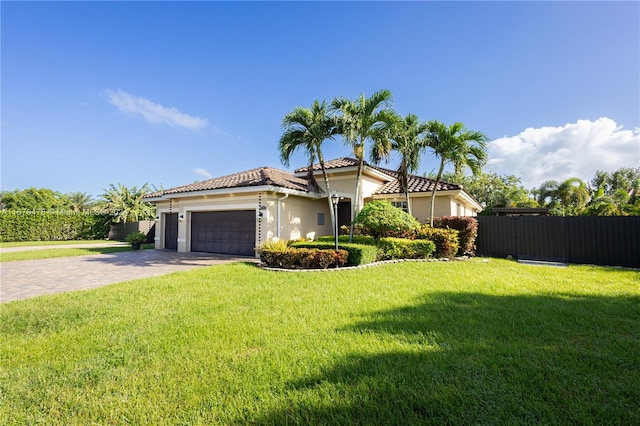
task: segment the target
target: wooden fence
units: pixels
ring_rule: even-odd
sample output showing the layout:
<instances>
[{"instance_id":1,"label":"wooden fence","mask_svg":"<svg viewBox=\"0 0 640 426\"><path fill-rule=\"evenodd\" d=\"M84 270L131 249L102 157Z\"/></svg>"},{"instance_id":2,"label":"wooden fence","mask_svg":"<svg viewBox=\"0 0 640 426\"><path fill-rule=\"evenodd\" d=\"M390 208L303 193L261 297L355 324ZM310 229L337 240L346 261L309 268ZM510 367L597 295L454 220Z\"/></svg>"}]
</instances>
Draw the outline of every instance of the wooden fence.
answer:
<instances>
[{"instance_id":1,"label":"wooden fence","mask_svg":"<svg viewBox=\"0 0 640 426\"><path fill-rule=\"evenodd\" d=\"M640 269L640 217L611 217L589 216L567 217L541 216L487 216L478 218L478 234L476 242L478 256L505 257L511 256L515 259L552 261L568 263L631 267Z\"/></svg>"}]
</instances>

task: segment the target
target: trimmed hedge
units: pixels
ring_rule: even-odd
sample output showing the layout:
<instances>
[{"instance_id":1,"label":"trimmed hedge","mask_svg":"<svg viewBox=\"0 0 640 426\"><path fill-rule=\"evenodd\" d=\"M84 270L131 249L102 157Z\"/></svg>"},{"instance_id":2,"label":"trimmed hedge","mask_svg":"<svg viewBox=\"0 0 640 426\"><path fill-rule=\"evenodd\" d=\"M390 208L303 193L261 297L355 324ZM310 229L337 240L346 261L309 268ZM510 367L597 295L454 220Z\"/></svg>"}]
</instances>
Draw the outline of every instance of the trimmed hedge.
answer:
<instances>
[{"instance_id":1,"label":"trimmed hedge","mask_svg":"<svg viewBox=\"0 0 640 426\"><path fill-rule=\"evenodd\" d=\"M435 245L433 241L425 240L413 240L401 238L390 238L382 238L377 242L378 252L378 260L403 259L421 259L430 257L435 249Z\"/></svg>"},{"instance_id":2,"label":"trimmed hedge","mask_svg":"<svg viewBox=\"0 0 640 426\"><path fill-rule=\"evenodd\" d=\"M343 244L345 243L354 244L375 245L375 240L372 236L364 235L354 235L351 243L349 241L349 235L342 235L338 237L339 244ZM322 236L317 238L317 242L330 243L335 244L335 240L333 236Z\"/></svg>"},{"instance_id":3,"label":"trimmed hedge","mask_svg":"<svg viewBox=\"0 0 640 426\"><path fill-rule=\"evenodd\" d=\"M107 239L111 223L111 215L91 214L79 212L57 212L5 210L0 212L0 241L6 242L23 241L50 241Z\"/></svg>"},{"instance_id":4,"label":"trimmed hedge","mask_svg":"<svg viewBox=\"0 0 640 426\"><path fill-rule=\"evenodd\" d=\"M475 255L476 246L475 245L478 229L478 220L472 217L466 217L444 216L445 217L434 218L434 227L439 228L448 228L458 230L459 247L457 253L458 256L466 255L471 256Z\"/></svg>"},{"instance_id":5,"label":"trimmed hedge","mask_svg":"<svg viewBox=\"0 0 640 426\"><path fill-rule=\"evenodd\" d=\"M356 266L375 262L377 258L377 249L374 245L369 245L349 243L339 243L339 249L348 251L347 265L352 266ZM323 242L297 242L299 243L294 243L290 246L297 248L307 248L328 249L335 250L335 245Z\"/></svg>"},{"instance_id":6,"label":"trimmed hedge","mask_svg":"<svg viewBox=\"0 0 640 426\"><path fill-rule=\"evenodd\" d=\"M261 257L268 266L289 269L325 269L337 263L340 266L344 266L348 257L348 252L345 250L340 250L336 253L334 249L300 248L296 248L292 247L285 251L275 251L267 249L262 250Z\"/></svg>"},{"instance_id":7,"label":"trimmed hedge","mask_svg":"<svg viewBox=\"0 0 640 426\"><path fill-rule=\"evenodd\" d=\"M441 228L433 228L426 224L421 226L417 232L417 238L420 239L432 241L435 245L435 255L439 258L447 258L456 256L459 248L458 231L453 229Z\"/></svg>"}]
</instances>

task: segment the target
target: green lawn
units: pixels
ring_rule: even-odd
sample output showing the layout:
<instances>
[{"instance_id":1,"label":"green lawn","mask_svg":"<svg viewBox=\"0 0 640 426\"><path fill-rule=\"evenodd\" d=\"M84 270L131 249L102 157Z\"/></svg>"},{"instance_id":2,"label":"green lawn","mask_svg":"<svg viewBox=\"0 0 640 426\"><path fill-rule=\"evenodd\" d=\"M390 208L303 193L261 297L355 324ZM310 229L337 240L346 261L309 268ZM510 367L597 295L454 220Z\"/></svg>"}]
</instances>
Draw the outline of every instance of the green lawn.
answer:
<instances>
[{"instance_id":1,"label":"green lawn","mask_svg":"<svg viewBox=\"0 0 640 426\"><path fill-rule=\"evenodd\" d=\"M111 247L74 248L60 248L37 250L32 250L12 252L2 253L0 255L0 262L18 261L40 259L77 256L81 256L95 254L104 254L128 251L132 250L131 246L115 246ZM143 245L142 248L153 248L154 244L149 244L147 245Z\"/></svg>"},{"instance_id":2,"label":"green lawn","mask_svg":"<svg viewBox=\"0 0 640 426\"><path fill-rule=\"evenodd\" d=\"M32 241L10 242L0 242L0 248L35 246L62 245L87 244L106 244L111 243L115 244L119 243L118 241L108 240L69 240L65 241Z\"/></svg>"},{"instance_id":3,"label":"green lawn","mask_svg":"<svg viewBox=\"0 0 640 426\"><path fill-rule=\"evenodd\" d=\"M558 268L525 265L495 259L483 261L390 264L358 270L311 273L286 273L261 270L250 264L230 264L109 286L95 290L57 295L0 305L0 424L14 424L416 424L640 424L640 271L581 266Z\"/></svg>"}]
</instances>

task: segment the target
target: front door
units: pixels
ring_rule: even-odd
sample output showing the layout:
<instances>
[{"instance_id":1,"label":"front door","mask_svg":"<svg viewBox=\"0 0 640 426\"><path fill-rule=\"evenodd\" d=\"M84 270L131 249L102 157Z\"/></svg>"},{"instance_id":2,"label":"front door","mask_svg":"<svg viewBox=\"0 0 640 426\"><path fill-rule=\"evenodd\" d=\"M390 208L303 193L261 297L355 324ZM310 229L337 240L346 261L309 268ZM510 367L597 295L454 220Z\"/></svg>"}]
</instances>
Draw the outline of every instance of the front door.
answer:
<instances>
[{"instance_id":1,"label":"front door","mask_svg":"<svg viewBox=\"0 0 640 426\"><path fill-rule=\"evenodd\" d=\"M164 248L171 250L177 250L178 226L178 213L168 213L164 215L165 217L165 244Z\"/></svg>"}]
</instances>

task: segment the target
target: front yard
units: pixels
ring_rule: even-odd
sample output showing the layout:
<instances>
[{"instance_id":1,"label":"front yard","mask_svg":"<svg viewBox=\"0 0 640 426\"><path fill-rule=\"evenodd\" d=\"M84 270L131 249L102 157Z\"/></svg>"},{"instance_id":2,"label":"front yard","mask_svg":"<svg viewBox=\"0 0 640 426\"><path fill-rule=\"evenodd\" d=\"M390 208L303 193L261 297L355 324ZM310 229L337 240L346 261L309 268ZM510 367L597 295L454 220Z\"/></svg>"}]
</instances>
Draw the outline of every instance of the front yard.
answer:
<instances>
[{"instance_id":1,"label":"front yard","mask_svg":"<svg viewBox=\"0 0 640 426\"><path fill-rule=\"evenodd\" d=\"M250 264L231 264L114 285L95 290L51 296L0 305L0 422L4 424L419 424L640 424L640 275L639 271L579 266L560 268L521 265L510 261L474 259L466 262L398 263L357 270L304 273L283 273L261 270Z\"/></svg>"}]
</instances>

